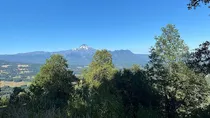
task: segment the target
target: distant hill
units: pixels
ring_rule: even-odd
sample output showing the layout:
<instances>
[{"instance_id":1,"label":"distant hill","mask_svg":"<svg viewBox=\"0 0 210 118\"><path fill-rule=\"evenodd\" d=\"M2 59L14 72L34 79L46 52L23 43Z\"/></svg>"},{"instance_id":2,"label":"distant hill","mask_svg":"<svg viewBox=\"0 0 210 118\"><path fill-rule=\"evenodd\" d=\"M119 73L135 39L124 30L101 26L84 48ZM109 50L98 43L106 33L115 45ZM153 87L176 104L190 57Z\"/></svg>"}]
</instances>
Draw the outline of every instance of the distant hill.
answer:
<instances>
[{"instance_id":1,"label":"distant hill","mask_svg":"<svg viewBox=\"0 0 210 118\"><path fill-rule=\"evenodd\" d=\"M12 55L0 55L0 60L4 60L10 62L19 62L26 63L43 64L46 60L48 58L53 54L60 54L64 56L69 62L70 65L88 65L92 60L92 58L94 54L96 51L97 50L84 44L79 47L79 48L61 51L55 52L48 52L40 51L24 53L20 53ZM129 50L117 50L113 51L110 51L113 57L113 62L115 65L116 66L120 68L123 67L129 67L134 64L144 65L148 62L148 58L149 59L147 54L135 54L133 53Z\"/></svg>"}]
</instances>

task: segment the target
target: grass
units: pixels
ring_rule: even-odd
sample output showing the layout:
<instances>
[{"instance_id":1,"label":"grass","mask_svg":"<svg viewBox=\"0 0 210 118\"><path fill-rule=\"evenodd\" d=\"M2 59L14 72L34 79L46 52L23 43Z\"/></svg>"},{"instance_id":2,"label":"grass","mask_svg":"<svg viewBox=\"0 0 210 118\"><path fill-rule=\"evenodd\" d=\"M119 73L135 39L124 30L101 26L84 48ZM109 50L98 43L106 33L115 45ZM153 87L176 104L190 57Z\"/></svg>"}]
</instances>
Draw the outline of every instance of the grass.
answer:
<instances>
[{"instance_id":1,"label":"grass","mask_svg":"<svg viewBox=\"0 0 210 118\"><path fill-rule=\"evenodd\" d=\"M8 86L11 87L20 87L24 85L30 85L30 82L23 82L25 81L20 82L8 81L0 81L0 87Z\"/></svg>"}]
</instances>

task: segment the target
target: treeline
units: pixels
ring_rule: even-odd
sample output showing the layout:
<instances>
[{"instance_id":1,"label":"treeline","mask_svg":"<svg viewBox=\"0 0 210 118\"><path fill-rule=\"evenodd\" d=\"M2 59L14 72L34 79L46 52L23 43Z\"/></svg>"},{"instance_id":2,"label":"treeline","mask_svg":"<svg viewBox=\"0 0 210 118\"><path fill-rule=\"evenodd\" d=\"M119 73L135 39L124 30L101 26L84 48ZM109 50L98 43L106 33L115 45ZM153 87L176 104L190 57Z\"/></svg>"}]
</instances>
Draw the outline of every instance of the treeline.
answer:
<instances>
[{"instance_id":1,"label":"treeline","mask_svg":"<svg viewBox=\"0 0 210 118\"><path fill-rule=\"evenodd\" d=\"M134 64L133 68L117 70L113 64L111 54L106 50L101 50L96 52L88 68L84 70L81 78L77 78L68 67L67 60L60 55L54 55L50 57L42 67L32 83L28 89L15 88L7 103L4 103L5 107L1 110L1 117L6 118L89 118L210 118L210 107L209 86L205 78L210 72L210 43L207 41L200 45L195 51L190 53L188 47L184 42L175 26L170 24L162 28L162 35L155 37L157 43L151 48L150 61L144 68Z\"/></svg>"}]
</instances>

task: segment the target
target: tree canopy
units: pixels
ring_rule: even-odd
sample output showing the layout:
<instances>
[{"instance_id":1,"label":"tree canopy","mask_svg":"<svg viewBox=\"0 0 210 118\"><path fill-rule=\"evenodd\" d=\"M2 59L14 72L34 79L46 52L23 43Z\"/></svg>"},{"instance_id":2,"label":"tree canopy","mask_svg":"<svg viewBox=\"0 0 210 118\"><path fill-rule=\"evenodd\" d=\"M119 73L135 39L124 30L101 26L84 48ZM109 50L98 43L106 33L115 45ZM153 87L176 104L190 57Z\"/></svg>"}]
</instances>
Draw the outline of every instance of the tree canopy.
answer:
<instances>
[{"instance_id":1,"label":"tree canopy","mask_svg":"<svg viewBox=\"0 0 210 118\"><path fill-rule=\"evenodd\" d=\"M57 55L52 55L41 68L40 72L37 75L32 83L30 87L30 91L36 96L39 98L44 99L48 99L48 101L53 100L55 106L59 106L66 103L69 98L70 95L72 90L73 90L72 86L72 82L76 80L76 78L73 74L73 72L68 69L68 67L67 60L63 58L63 56L56 54Z\"/></svg>"},{"instance_id":2,"label":"tree canopy","mask_svg":"<svg viewBox=\"0 0 210 118\"><path fill-rule=\"evenodd\" d=\"M210 42L208 41L205 42L199 45L199 48L196 48L194 52L191 53L187 63L188 63L189 67L195 71L196 72L206 74L204 75L210 74Z\"/></svg>"},{"instance_id":3,"label":"tree canopy","mask_svg":"<svg viewBox=\"0 0 210 118\"><path fill-rule=\"evenodd\" d=\"M162 60L165 64L175 62L183 61L187 55L188 53L188 47L181 38L181 37L178 31L175 27L175 25L169 24L167 26L162 28L162 34L159 36L157 36L155 37L156 43L154 47L152 47L151 53L155 53L159 56L160 60Z\"/></svg>"},{"instance_id":4,"label":"tree canopy","mask_svg":"<svg viewBox=\"0 0 210 118\"><path fill-rule=\"evenodd\" d=\"M83 74L84 77L86 82L89 82L90 84L94 84L94 86L98 86L102 80L103 79L111 79L115 71L114 64L113 66L112 59L112 55L106 50L98 50L93 57L93 60L89 66L89 67Z\"/></svg>"},{"instance_id":5,"label":"tree canopy","mask_svg":"<svg viewBox=\"0 0 210 118\"><path fill-rule=\"evenodd\" d=\"M156 42L155 46L151 50L150 61L148 67L148 71L150 78L155 81L153 84L158 91L163 97L162 102L163 106L163 111L168 118L172 118L177 117L181 114L187 115L194 110L191 110L198 106L197 98L199 101L201 103L205 101L207 97L208 89L207 84L203 76L197 75L186 66L184 62L187 60L188 54L188 47L185 45L183 40L181 39L177 29L176 29L174 25L168 25L161 29L163 33L159 36L155 38Z\"/></svg>"}]
</instances>

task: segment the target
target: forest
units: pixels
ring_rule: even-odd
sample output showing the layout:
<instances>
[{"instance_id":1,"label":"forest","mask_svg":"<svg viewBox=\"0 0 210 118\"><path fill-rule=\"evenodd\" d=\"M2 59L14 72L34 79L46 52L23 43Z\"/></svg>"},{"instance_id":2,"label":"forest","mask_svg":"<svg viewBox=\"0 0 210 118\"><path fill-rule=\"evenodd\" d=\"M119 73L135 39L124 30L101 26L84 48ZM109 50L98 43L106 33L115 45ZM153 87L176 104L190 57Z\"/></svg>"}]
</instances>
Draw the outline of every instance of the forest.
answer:
<instances>
[{"instance_id":1,"label":"forest","mask_svg":"<svg viewBox=\"0 0 210 118\"><path fill-rule=\"evenodd\" d=\"M95 54L92 61L86 69L82 71L82 76L78 77L75 76L73 71L69 70L67 61L63 56L56 54L51 56L42 67L29 87L25 89L16 87L9 98L1 98L0 105L0 117L5 118L210 118L210 88L209 84L210 62L210 42L208 41L198 44L198 47L191 52L181 37L177 28L173 24L169 24L161 29L162 34L155 37L156 43L150 50L149 62L143 67L134 64L131 68L117 69L116 68L113 63L111 54L106 50L98 50Z\"/></svg>"}]
</instances>

